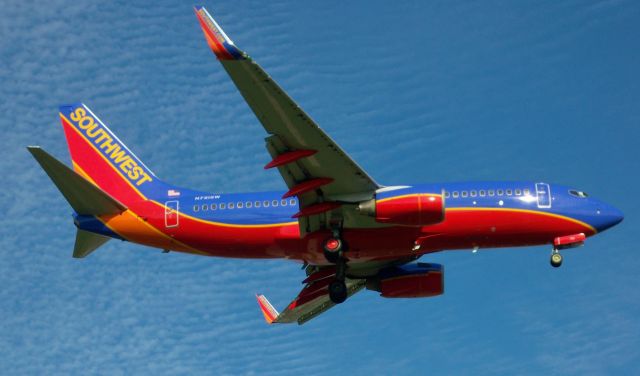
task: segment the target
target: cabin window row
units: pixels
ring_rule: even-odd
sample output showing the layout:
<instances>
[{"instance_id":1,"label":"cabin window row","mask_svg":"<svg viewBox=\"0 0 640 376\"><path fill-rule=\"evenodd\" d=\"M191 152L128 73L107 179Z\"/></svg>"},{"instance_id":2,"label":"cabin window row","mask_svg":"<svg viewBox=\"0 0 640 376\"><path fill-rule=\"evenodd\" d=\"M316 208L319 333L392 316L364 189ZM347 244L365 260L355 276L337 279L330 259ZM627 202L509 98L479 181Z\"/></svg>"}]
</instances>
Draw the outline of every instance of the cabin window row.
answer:
<instances>
[{"instance_id":1,"label":"cabin window row","mask_svg":"<svg viewBox=\"0 0 640 376\"><path fill-rule=\"evenodd\" d=\"M530 190L525 188L526 189L502 189L492 190L494 189L486 190L474 190L466 191L468 190L456 191L445 191L444 195L446 199L450 197L456 198L460 197L464 198L471 197L483 197L506 196L514 196L530 195Z\"/></svg>"},{"instance_id":2,"label":"cabin window row","mask_svg":"<svg viewBox=\"0 0 640 376\"><path fill-rule=\"evenodd\" d=\"M276 200L252 201L238 202L220 203L216 203L196 205L193 206L193 212L215 210L238 209L247 208L274 207L291 205L292 206L296 205L297 203L295 199L283 200Z\"/></svg>"}]
</instances>

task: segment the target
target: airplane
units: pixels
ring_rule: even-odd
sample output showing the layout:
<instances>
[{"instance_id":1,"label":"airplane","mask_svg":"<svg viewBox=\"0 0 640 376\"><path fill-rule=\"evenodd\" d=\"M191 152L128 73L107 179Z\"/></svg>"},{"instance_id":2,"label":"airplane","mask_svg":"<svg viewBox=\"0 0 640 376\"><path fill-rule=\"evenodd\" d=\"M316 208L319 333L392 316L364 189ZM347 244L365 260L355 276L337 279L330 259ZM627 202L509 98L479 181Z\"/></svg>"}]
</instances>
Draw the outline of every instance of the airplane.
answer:
<instances>
[{"instance_id":1,"label":"airplane","mask_svg":"<svg viewBox=\"0 0 640 376\"><path fill-rule=\"evenodd\" d=\"M442 265L416 261L423 255L446 250L482 250L490 248L551 245L551 266L559 267L564 259L559 251L583 245L586 239L622 222L624 213L576 188L537 181L436 183L415 185L380 185L370 176L318 126L252 58L236 46L204 7L195 7L196 16L209 46L267 132L266 147L271 159L264 168L278 170L287 187L287 191L242 193L209 193L175 186L160 179L83 103L60 106L59 114L71 157L72 169L37 146L28 146L30 152L73 208L73 220L77 229L73 257L84 258L110 239L118 239L161 249L207 256L260 259L281 258L302 262L306 274L301 291L282 312L278 312L264 295L255 295L267 323L305 323L364 289L376 291L384 298L415 298L441 295L444 291L444 269Z\"/></svg>"}]
</instances>

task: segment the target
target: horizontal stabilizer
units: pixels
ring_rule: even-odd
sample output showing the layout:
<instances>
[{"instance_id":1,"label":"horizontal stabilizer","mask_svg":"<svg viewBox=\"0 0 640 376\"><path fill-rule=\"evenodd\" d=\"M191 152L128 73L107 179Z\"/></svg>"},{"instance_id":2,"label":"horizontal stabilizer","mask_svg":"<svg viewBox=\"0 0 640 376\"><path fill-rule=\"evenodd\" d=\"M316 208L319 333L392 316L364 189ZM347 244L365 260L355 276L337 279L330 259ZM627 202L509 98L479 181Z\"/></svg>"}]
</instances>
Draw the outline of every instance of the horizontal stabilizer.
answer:
<instances>
[{"instance_id":1,"label":"horizontal stabilizer","mask_svg":"<svg viewBox=\"0 0 640 376\"><path fill-rule=\"evenodd\" d=\"M75 244L73 254L73 258L84 258L109 240L110 238L102 235L78 229L76 236Z\"/></svg>"},{"instance_id":2,"label":"horizontal stabilizer","mask_svg":"<svg viewBox=\"0 0 640 376\"><path fill-rule=\"evenodd\" d=\"M121 213L127 209L124 205L53 157L41 148L37 146L29 146L27 148L73 208L75 212L81 215L96 215L117 214Z\"/></svg>"}]
</instances>

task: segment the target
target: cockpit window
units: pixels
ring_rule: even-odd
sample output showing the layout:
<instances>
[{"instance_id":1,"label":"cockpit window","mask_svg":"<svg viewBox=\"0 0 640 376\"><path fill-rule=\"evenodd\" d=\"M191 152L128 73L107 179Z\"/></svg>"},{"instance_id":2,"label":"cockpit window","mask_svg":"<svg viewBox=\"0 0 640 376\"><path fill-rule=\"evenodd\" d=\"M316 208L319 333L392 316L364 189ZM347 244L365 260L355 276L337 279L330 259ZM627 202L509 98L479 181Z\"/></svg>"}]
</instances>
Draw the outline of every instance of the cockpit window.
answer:
<instances>
[{"instance_id":1,"label":"cockpit window","mask_svg":"<svg viewBox=\"0 0 640 376\"><path fill-rule=\"evenodd\" d=\"M574 190L569 190L569 193L574 196L582 198L584 198L588 197L588 194L582 191Z\"/></svg>"}]
</instances>

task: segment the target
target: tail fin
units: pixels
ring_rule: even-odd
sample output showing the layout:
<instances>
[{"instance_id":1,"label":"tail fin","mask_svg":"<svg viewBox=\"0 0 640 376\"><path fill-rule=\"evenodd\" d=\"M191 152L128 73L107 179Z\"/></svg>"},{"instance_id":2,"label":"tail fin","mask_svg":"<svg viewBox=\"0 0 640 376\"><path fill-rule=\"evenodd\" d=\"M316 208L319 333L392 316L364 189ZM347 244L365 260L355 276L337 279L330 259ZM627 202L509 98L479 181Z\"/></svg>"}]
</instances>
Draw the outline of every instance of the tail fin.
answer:
<instances>
[{"instance_id":1,"label":"tail fin","mask_svg":"<svg viewBox=\"0 0 640 376\"><path fill-rule=\"evenodd\" d=\"M71 156L74 170L88 180L121 202L127 204L132 201L143 199L152 195L160 189L162 184L147 166L129 150L88 107L81 103L60 106L60 116Z\"/></svg>"}]
</instances>

